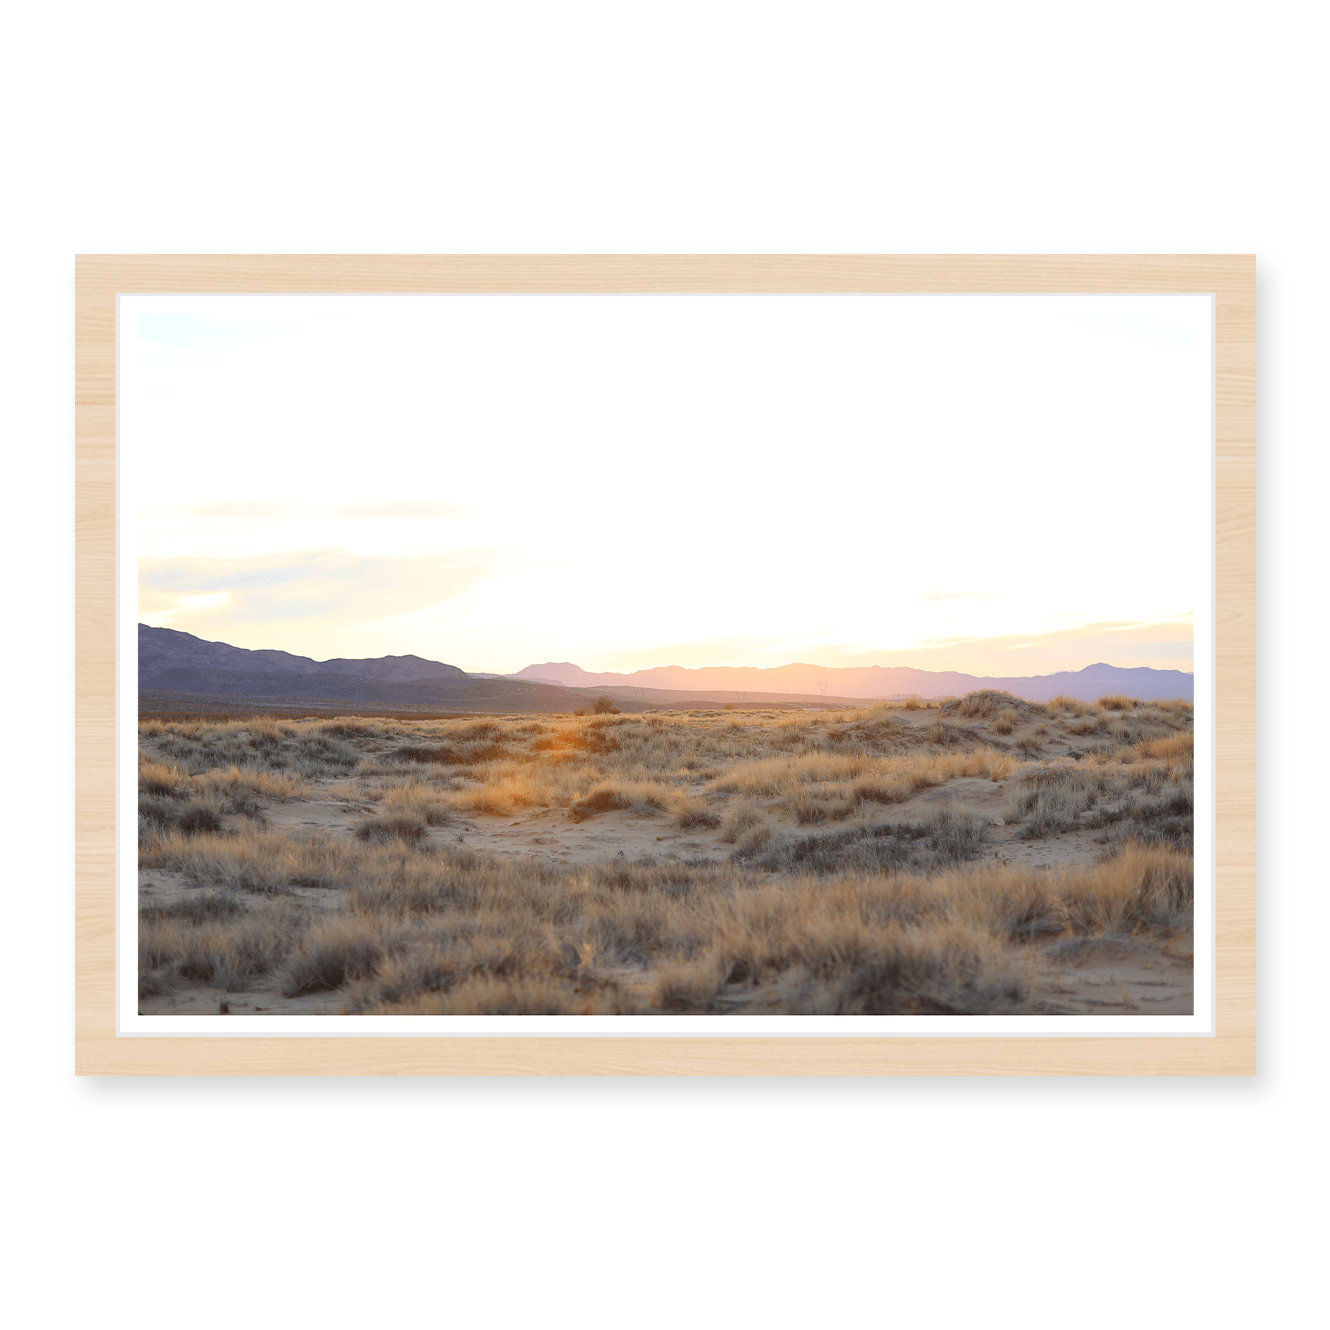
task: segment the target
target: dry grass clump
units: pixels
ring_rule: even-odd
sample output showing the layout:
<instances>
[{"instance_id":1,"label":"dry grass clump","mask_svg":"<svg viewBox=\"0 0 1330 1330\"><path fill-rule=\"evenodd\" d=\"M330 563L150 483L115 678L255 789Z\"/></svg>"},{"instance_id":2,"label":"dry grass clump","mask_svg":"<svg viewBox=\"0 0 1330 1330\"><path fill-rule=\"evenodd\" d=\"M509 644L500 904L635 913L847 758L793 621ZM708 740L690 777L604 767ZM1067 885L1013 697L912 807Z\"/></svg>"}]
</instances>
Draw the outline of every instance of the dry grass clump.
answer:
<instances>
[{"instance_id":1,"label":"dry grass clump","mask_svg":"<svg viewBox=\"0 0 1330 1330\"><path fill-rule=\"evenodd\" d=\"M1118 711L1130 711L1137 705L1133 700L1121 694L1108 694L1097 698L1097 705L1105 710Z\"/></svg>"},{"instance_id":2,"label":"dry grass clump","mask_svg":"<svg viewBox=\"0 0 1330 1330\"><path fill-rule=\"evenodd\" d=\"M742 979L754 972L766 979L771 1009L833 1015L1005 1013L1029 1007L1036 978L1028 958L1012 952L984 932L960 921L943 920L926 930L888 922L871 926L848 911L835 915L806 935L779 934L764 948L742 948L728 967L727 979Z\"/></svg>"},{"instance_id":3,"label":"dry grass clump","mask_svg":"<svg viewBox=\"0 0 1330 1330\"><path fill-rule=\"evenodd\" d=\"M1055 885L1065 930L1073 935L1122 934L1141 928L1163 931L1190 931L1193 925L1194 877L1192 855L1170 848L1131 843L1110 858L1078 874L1063 874Z\"/></svg>"},{"instance_id":4,"label":"dry grass clump","mask_svg":"<svg viewBox=\"0 0 1330 1330\"><path fill-rule=\"evenodd\" d=\"M246 912L246 908L235 895L215 891L198 891L167 903L143 905L139 913L139 919L154 922L178 920L196 924L232 919Z\"/></svg>"},{"instance_id":5,"label":"dry grass clump","mask_svg":"<svg viewBox=\"0 0 1330 1330\"><path fill-rule=\"evenodd\" d=\"M694 797L684 796L676 799L673 808L673 824L679 828L686 830L721 826L722 819L706 801Z\"/></svg>"},{"instance_id":6,"label":"dry grass clump","mask_svg":"<svg viewBox=\"0 0 1330 1330\"><path fill-rule=\"evenodd\" d=\"M1180 698L1156 700L1153 704L1154 708L1167 714L1180 718L1190 719L1194 709L1193 703L1189 700Z\"/></svg>"},{"instance_id":7,"label":"dry grass clump","mask_svg":"<svg viewBox=\"0 0 1330 1330\"><path fill-rule=\"evenodd\" d=\"M409 782L405 784L388 787L375 792L387 811L417 818L428 826L446 826L454 820L454 815L446 800L437 789L419 782Z\"/></svg>"},{"instance_id":8,"label":"dry grass clump","mask_svg":"<svg viewBox=\"0 0 1330 1330\"><path fill-rule=\"evenodd\" d=\"M309 928L287 962L278 987L285 997L294 997L313 992L326 992L342 988L350 981L373 974L384 954L382 938L366 930L353 918L332 918L320 922Z\"/></svg>"},{"instance_id":9,"label":"dry grass clump","mask_svg":"<svg viewBox=\"0 0 1330 1330\"><path fill-rule=\"evenodd\" d=\"M945 703L941 709L943 713L956 715L967 718L990 718L1008 710L1018 717L1029 714L1033 708L1031 704L1006 691L985 689L972 692L958 699Z\"/></svg>"},{"instance_id":10,"label":"dry grass clump","mask_svg":"<svg viewBox=\"0 0 1330 1330\"><path fill-rule=\"evenodd\" d=\"M987 839L987 829L980 819L947 808L924 821L880 824L862 824L842 830L818 835L773 837L759 852L740 849L731 857L769 872L856 873L887 873L908 870L929 871L944 865L971 860L978 855Z\"/></svg>"},{"instance_id":11,"label":"dry grass clump","mask_svg":"<svg viewBox=\"0 0 1330 1330\"><path fill-rule=\"evenodd\" d=\"M776 837L775 829L768 823L762 822L738 833L736 841L736 853L732 857L736 863L751 857L770 843Z\"/></svg>"},{"instance_id":12,"label":"dry grass clump","mask_svg":"<svg viewBox=\"0 0 1330 1330\"><path fill-rule=\"evenodd\" d=\"M1120 745L1131 745L1158 732L1156 726L1137 718L1114 715L1107 723L1107 733Z\"/></svg>"},{"instance_id":13,"label":"dry grass clump","mask_svg":"<svg viewBox=\"0 0 1330 1330\"><path fill-rule=\"evenodd\" d=\"M939 784L956 777L981 777L997 782L1006 779L1018 764L1008 752L989 746L975 748L965 752L942 754L907 761L902 768L925 784Z\"/></svg>"},{"instance_id":14,"label":"dry grass clump","mask_svg":"<svg viewBox=\"0 0 1330 1330\"><path fill-rule=\"evenodd\" d=\"M922 789L933 788L959 777L983 777L996 783L1007 778L1018 764L1010 754L989 747L964 751L888 760L880 764L877 772L854 781L851 788L854 797L861 803L893 804L903 802Z\"/></svg>"},{"instance_id":15,"label":"dry grass clump","mask_svg":"<svg viewBox=\"0 0 1330 1330\"><path fill-rule=\"evenodd\" d=\"M335 841L320 838L303 843L275 830L249 828L230 834L182 834L177 828L140 844L140 866L172 869L208 886L278 896L294 885L345 889L367 874L392 873L401 864L401 850L396 859L361 850L353 840Z\"/></svg>"},{"instance_id":16,"label":"dry grass clump","mask_svg":"<svg viewBox=\"0 0 1330 1330\"><path fill-rule=\"evenodd\" d=\"M509 816L523 809L541 805L545 801L530 777L519 773L504 772L495 774L478 788L463 790L446 795L446 803L453 811Z\"/></svg>"},{"instance_id":17,"label":"dry grass clump","mask_svg":"<svg viewBox=\"0 0 1330 1330\"><path fill-rule=\"evenodd\" d=\"M264 819L264 800L284 800L296 797L303 792L303 784L292 775L250 771L242 773L234 766L225 771L213 770L200 775L184 776L177 767L141 758L139 768L139 810L141 834L151 836L174 828L190 834L221 829L224 814L241 815L257 820Z\"/></svg>"},{"instance_id":18,"label":"dry grass clump","mask_svg":"<svg viewBox=\"0 0 1330 1330\"><path fill-rule=\"evenodd\" d=\"M1020 838L1041 839L1078 829L1105 830L1104 842L1111 846L1136 841L1191 848L1193 832L1193 786L1190 736L1182 735L1153 741L1121 754L1098 754L1079 764L1057 763L1026 771L1003 812L1006 822L1021 823ZM1154 756L1154 744L1161 747L1165 756Z\"/></svg>"},{"instance_id":19,"label":"dry grass clump","mask_svg":"<svg viewBox=\"0 0 1330 1330\"><path fill-rule=\"evenodd\" d=\"M505 745L481 739L476 741L451 744L429 745L402 745L397 748L395 756L403 760L426 764L438 764L464 766L493 761L509 755L511 750Z\"/></svg>"},{"instance_id":20,"label":"dry grass clump","mask_svg":"<svg viewBox=\"0 0 1330 1330\"><path fill-rule=\"evenodd\" d=\"M262 717L247 721L198 724L141 725L141 735L155 749L154 760L170 759L187 776L235 767L241 770L289 771L309 781L348 773L360 763L361 755L350 742L321 731L320 723L296 724Z\"/></svg>"},{"instance_id":21,"label":"dry grass clump","mask_svg":"<svg viewBox=\"0 0 1330 1330\"><path fill-rule=\"evenodd\" d=\"M1060 787L1044 787L1024 792L1008 805L1007 818L1008 822L1023 821L1020 836L1026 839L1045 839L1076 827L1078 817L1094 800L1094 793Z\"/></svg>"},{"instance_id":22,"label":"dry grass clump","mask_svg":"<svg viewBox=\"0 0 1330 1330\"><path fill-rule=\"evenodd\" d=\"M653 814L662 811L671 802L671 791L661 784L640 782L599 782L571 805L568 815L575 821L582 821L596 814L619 809L631 809L639 813Z\"/></svg>"},{"instance_id":23,"label":"dry grass clump","mask_svg":"<svg viewBox=\"0 0 1330 1330\"><path fill-rule=\"evenodd\" d=\"M672 960L657 968L650 996L651 1007L666 1012L710 1012L716 1010L726 979L725 959L717 947L696 959Z\"/></svg>"},{"instance_id":24,"label":"dry grass clump","mask_svg":"<svg viewBox=\"0 0 1330 1330\"><path fill-rule=\"evenodd\" d=\"M993 732L1000 735L1009 735L1020 721L1019 715L1010 708L1006 708L999 712L992 726Z\"/></svg>"},{"instance_id":25,"label":"dry grass clump","mask_svg":"<svg viewBox=\"0 0 1330 1330\"><path fill-rule=\"evenodd\" d=\"M1137 745L1137 752L1143 758L1157 758L1172 761L1184 757L1191 763L1194 752L1194 737L1189 733L1144 740Z\"/></svg>"},{"instance_id":26,"label":"dry grass clump","mask_svg":"<svg viewBox=\"0 0 1330 1330\"><path fill-rule=\"evenodd\" d=\"M941 784L943 779L930 764L926 766L921 764L910 766L876 775L862 777L852 783L850 793L857 803L862 806L873 804L891 805L903 802L919 790Z\"/></svg>"},{"instance_id":27,"label":"dry grass clump","mask_svg":"<svg viewBox=\"0 0 1330 1330\"><path fill-rule=\"evenodd\" d=\"M1120 807L1103 811L1096 822L1106 829L1105 839L1110 846L1120 847L1127 844L1164 845L1190 852L1194 842L1194 794L1192 781L1187 780L1179 782L1166 781L1144 796L1129 794Z\"/></svg>"},{"instance_id":28,"label":"dry grass clump","mask_svg":"<svg viewBox=\"0 0 1330 1330\"><path fill-rule=\"evenodd\" d=\"M1067 726L1068 733L1079 736L1108 732L1108 726L1106 721L1100 717L1084 713L1079 719Z\"/></svg>"},{"instance_id":29,"label":"dry grass clump","mask_svg":"<svg viewBox=\"0 0 1330 1330\"><path fill-rule=\"evenodd\" d=\"M814 753L795 758L764 759L739 766L708 785L709 792L783 796L784 804L803 823L842 819L854 814L867 804L899 804L921 789L936 786L958 776L981 776L1000 782L1017 766L1011 755L988 746L969 750L874 759L870 755Z\"/></svg>"},{"instance_id":30,"label":"dry grass clump","mask_svg":"<svg viewBox=\"0 0 1330 1330\"><path fill-rule=\"evenodd\" d=\"M879 704L867 708L844 721L828 728L825 734L825 742L842 749L853 748L875 754L895 752L917 743L917 734L913 727L905 724L893 713L894 708L889 704ZM818 743L818 739L810 734L806 742Z\"/></svg>"},{"instance_id":31,"label":"dry grass clump","mask_svg":"<svg viewBox=\"0 0 1330 1330\"><path fill-rule=\"evenodd\" d=\"M799 824L803 825L831 820L843 820L856 812L860 802L853 793L838 785L830 788L798 786L788 792L784 801L786 806L795 816Z\"/></svg>"},{"instance_id":32,"label":"dry grass clump","mask_svg":"<svg viewBox=\"0 0 1330 1330\"><path fill-rule=\"evenodd\" d=\"M1017 943L1040 937L1066 935L1072 938L1130 934L1139 930L1166 936L1191 931L1193 924L1194 884L1192 856L1175 848L1129 843L1095 864L1073 871L1035 873L1011 868L981 869L969 876L954 874L935 880L936 889L954 899L962 912L994 934Z\"/></svg>"},{"instance_id":33,"label":"dry grass clump","mask_svg":"<svg viewBox=\"0 0 1330 1330\"><path fill-rule=\"evenodd\" d=\"M1076 765L1062 764L1046 766L1026 773L1003 811L1006 822L1024 822L1020 835L1028 839L1042 839L1081 825L1077 819L1104 798L1114 799L1121 796L1129 786L1129 780L1121 770L1102 763L1091 762Z\"/></svg>"},{"instance_id":34,"label":"dry grass clump","mask_svg":"<svg viewBox=\"0 0 1330 1330\"><path fill-rule=\"evenodd\" d=\"M781 793L801 785L819 782L843 782L870 771L875 763L868 755L812 752L798 756L764 759L743 764L728 774L711 782L707 788L713 792L769 795Z\"/></svg>"},{"instance_id":35,"label":"dry grass clump","mask_svg":"<svg viewBox=\"0 0 1330 1330\"><path fill-rule=\"evenodd\" d=\"M466 980L447 992L429 992L406 1000L393 1006L368 1008L371 1014L384 1011L399 1015L624 1015L642 1010L633 993L612 985L599 991L552 980L536 981L523 978L500 978L483 975Z\"/></svg>"},{"instance_id":36,"label":"dry grass clump","mask_svg":"<svg viewBox=\"0 0 1330 1330\"><path fill-rule=\"evenodd\" d=\"M362 761L361 754L352 743L322 733L305 731L297 736L288 750L275 750L282 760L281 765L308 779L313 779L333 775L343 775L355 769Z\"/></svg>"},{"instance_id":37,"label":"dry grass clump","mask_svg":"<svg viewBox=\"0 0 1330 1330\"><path fill-rule=\"evenodd\" d=\"M424 818L411 811L391 811L380 815L364 819L355 826L354 833L360 841L383 841L395 838L411 843L422 841L427 833L427 825Z\"/></svg>"},{"instance_id":38,"label":"dry grass clump","mask_svg":"<svg viewBox=\"0 0 1330 1330\"><path fill-rule=\"evenodd\" d=\"M187 798L182 794L163 796L140 793L138 803L139 843L149 843L163 836L172 835L190 836L218 832L222 829L224 809L220 802L209 797Z\"/></svg>"},{"instance_id":39,"label":"dry grass clump","mask_svg":"<svg viewBox=\"0 0 1330 1330\"><path fill-rule=\"evenodd\" d=\"M308 915L284 903L274 909L231 909L219 903L227 898L214 896L210 905L174 910L158 909L141 912L139 924L139 996L172 991L180 984L202 984L232 992L244 991L273 972L305 929Z\"/></svg>"},{"instance_id":40,"label":"dry grass clump","mask_svg":"<svg viewBox=\"0 0 1330 1330\"><path fill-rule=\"evenodd\" d=\"M1044 703L1045 712L1051 716L1069 713L1077 717L1083 716L1090 709L1088 704L1077 698L1064 694L1059 694Z\"/></svg>"},{"instance_id":41,"label":"dry grass clump","mask_svg":"<svg viewBox=\"0 0 1330 1330\"><path fill-rule=\"evenodd\" d=\"M309 791L308 783L291 772L243 771L233 766L225 771L211 771L192 779L193 787L213 793L225 798L242 791L266 799L285 802L305 797Z\"/></svg>"},{"instance_id":42,"label":"dry grass clump","mask_svg":"<svg viewBox=\"0 0 1330 1330\"><path fill-rule=\"evenodd\" d=\"M247 722L247 729L250 741L254 746L262 748L275 748L281 745L282 740L295 737L297 730L291 724L264 717L257 717Z\"/></svg>"},{"instance_id":43,"label":"dry grass clump","mask_svg":"<svg viewBox=\"0 0 1330 1330\"><path fill-rule=\"evenodd\" d=\"M176 767L140 758L138 772L138 783L140 792L152 795L173 797L177 795L184 778Z\"/></svg>"},{"instance_id":44,"label":"dry grass clump","mask_svg":"<svg viewBox=\"0 0 1330 1330\"><path fill-rule=\"evenodd\" d=\"M765 823L765 818L762 810L753 800L743 797L734 802L721 820L721 835L723 842L734 844L742 834Z\"/></svg>"},{"instance_id":45,"label":"dry grass clump","mask_svg":"<svg viewBox=\"0 0 1330 1330\"><path fill-rule=\"evenodd\" d=\"M317 732L324 736L342 739L361 739L369 737L377 738L393 733L393 727L373 720L357 718L338 718L318 725Z\"/></svg>"}]
</instances>

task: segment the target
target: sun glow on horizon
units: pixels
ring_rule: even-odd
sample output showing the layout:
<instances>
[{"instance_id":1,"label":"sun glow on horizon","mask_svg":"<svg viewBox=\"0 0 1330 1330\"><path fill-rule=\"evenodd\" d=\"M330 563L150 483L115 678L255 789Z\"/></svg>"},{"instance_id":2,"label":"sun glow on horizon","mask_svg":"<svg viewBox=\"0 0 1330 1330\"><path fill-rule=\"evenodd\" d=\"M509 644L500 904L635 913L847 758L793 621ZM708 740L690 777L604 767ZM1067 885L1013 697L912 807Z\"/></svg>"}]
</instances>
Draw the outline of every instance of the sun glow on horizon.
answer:
<instances>
[{"instance_id":1,"label":"sun glow on horizon","mask_svg":"<svg viewBox=\"0 0 1330 1330\"><path fill-rule=\"evenodd\" d=\"M275 648L318 659L412 654L494 674L565 659L594 672L662 665L899 664L986 674L1045 673L1100 661L1190 669L1193 613L1209 592L1210 308L1208 297L842 297L838 296L138 297L121 298L121 431L134 499L142 621L245 647Z\"/></svg>"}]
</instances>

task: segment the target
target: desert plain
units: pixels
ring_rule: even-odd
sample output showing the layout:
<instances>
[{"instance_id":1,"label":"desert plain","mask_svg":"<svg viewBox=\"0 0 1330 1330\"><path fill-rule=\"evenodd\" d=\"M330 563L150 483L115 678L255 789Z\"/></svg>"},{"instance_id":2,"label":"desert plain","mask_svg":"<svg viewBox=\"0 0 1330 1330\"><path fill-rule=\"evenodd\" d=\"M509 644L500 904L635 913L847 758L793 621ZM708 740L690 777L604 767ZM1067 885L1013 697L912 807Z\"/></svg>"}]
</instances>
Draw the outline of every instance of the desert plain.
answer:
<instances>
[{"instance_id":1,"label":"desert plain","mask_svg":"<svg viewBox=\"0 0 1330 1330\"><path fill-rule=\"evenodd\" d=\"M620 714L606 698L598 714L485 716L347 715L141 718L139 732L138 1007L143 1014L1177 1015L1193 1011L1193 710L1190 702L1057 698L1041 704L990 689L943 701L911 699L829 709L783 710L737 706Z\"/></svg>"}]
</instances>

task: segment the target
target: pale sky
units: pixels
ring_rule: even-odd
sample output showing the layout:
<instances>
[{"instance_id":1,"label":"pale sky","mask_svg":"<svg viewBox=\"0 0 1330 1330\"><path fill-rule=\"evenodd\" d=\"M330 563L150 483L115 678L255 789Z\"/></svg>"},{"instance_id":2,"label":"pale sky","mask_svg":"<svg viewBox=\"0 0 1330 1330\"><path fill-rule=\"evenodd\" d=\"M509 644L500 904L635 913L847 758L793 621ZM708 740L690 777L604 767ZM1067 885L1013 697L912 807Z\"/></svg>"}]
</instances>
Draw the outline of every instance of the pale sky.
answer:
<instances>
[{"instance_id":1,"label":"pale sky","mask_svg":"<svg viewBox=\"0 0 1330 1330\"><path fill-rule=\"evenodd\" d=\"M1192 669L1193 616L1209 599L1212 308L1208 296L493 296L120 298L121 533L139 558L139 620L244 647L281 649L318 658L414 654L476 671L512 672L532 663L569 660L595 672L661 665L899 664L1020 676L1096 663Z\"/></svg>"}]
</instances>

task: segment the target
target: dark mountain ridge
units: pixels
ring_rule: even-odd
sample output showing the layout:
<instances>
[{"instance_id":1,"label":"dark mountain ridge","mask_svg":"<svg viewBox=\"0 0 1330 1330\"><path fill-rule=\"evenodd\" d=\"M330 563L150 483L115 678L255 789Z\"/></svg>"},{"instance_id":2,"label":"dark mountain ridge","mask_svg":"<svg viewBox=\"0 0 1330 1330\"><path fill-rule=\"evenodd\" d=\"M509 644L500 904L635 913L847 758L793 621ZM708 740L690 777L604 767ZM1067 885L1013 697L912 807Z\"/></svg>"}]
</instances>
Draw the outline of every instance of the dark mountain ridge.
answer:
<instances>
[{"instance_id":1,"label":"dark mountain ridge","mask_svg":"<svg viewBox=\"0 0 1330 1330\"><path fill-rule=\"evenodd\" d=\"M219 642L209 642L181 631L138 625L139 686L179 691L261 695L270 691L295 695L342 696L347 694L327 691L330 684L345 688L351 680L387 684L426 682L456 690L466 690L472 681L461 668L408 655L355 660L339 658L321 662L277 650L250 650Z\"/></svg>"},{"instance_id":2,"label":"dark mountain ridge","mask_svg":"<svg viewBox=\"0 0 1330 1330\"><path fill-rule=\"evenodd\" d=\"M987 677L895 667L826 668L801 662L778 667L653 668L628 674L590 673L569 662L533 665L511 676L470 675L455 666L410 655L319 661L278 650L252 650L204 640L182 631L139 625L139 688L174 695L345 702L357 707L431 707L447 709L568 711L585 705L603 690L628 710L726 703L812 705L918 696L926 698L959 695L982 688L1002 689L1030 701L1044 701L1060 693L1090 701L1106 693L1121 693L1146 700L1193 696L1193 675L1179 671L1095 664L1078 671L1026 677Z\"/></svg>"}]
</instances>

